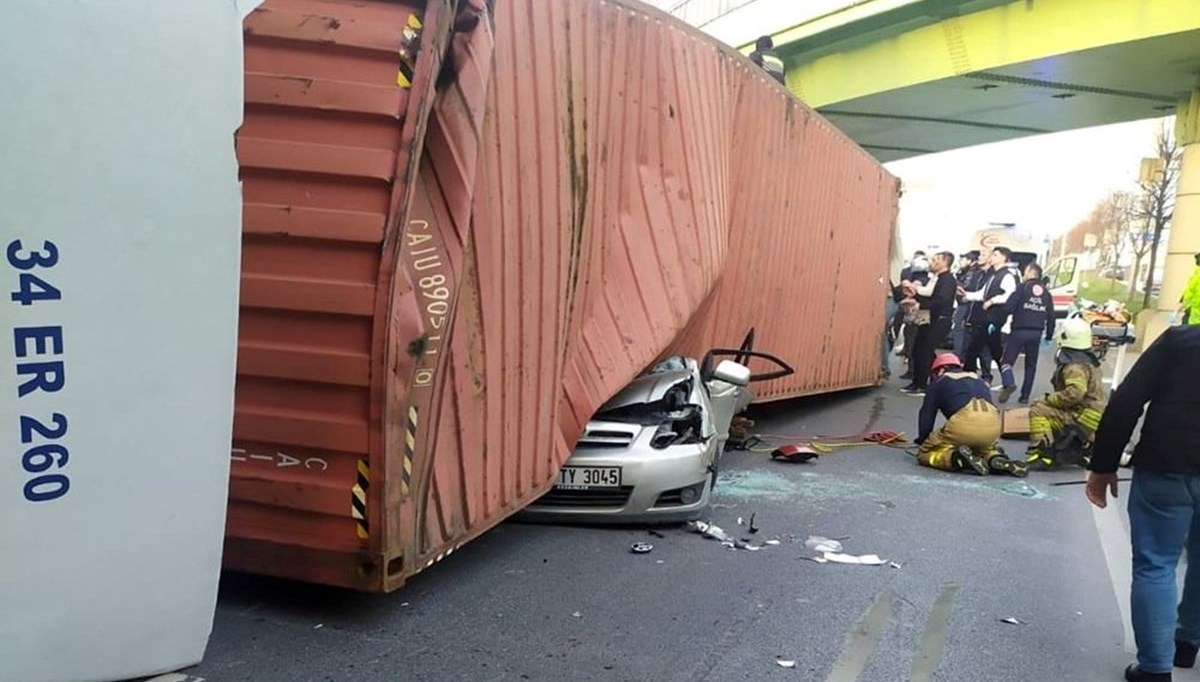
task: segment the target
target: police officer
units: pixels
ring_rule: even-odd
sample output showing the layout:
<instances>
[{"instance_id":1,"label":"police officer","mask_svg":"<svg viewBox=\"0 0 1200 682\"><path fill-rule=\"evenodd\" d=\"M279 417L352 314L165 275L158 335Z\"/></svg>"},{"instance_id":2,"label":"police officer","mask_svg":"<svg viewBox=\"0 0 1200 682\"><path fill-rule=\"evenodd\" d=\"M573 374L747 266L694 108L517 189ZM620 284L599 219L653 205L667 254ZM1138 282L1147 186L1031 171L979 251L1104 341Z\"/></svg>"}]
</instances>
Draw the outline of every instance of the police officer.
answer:
<instances>
[{"instance_id":1,"label":"police officer","mask_svg":"<svg viewBox=\"0 0 1200 682\"><path fill-rule=\"evenodd\" d=\"M1027 405L1034 384L1039 353L1039 339L1044 337L1047 343L1053 340L1056 319L1052 296L1045 286L1042 268L1035 263L1026 267L1024 281L1010 300L1012 311L1011 332L1005 345L1001 368L1003 387L997 399L1001 404L1006 403L1016 389L1014 366L1018 355L1023 352L1025 357L1024 373L1019 402Z\"/></svg>"},{"instance_id":2,"label":"police officer","mask_svg":"<svg viewBox=\"0 0 1200 682\"><path fill-rule=\"evenodd\" d=\"M785 84L785 68L784 63L774 51L773 39L767 34L756 39L756 49L749 56L752 62L764 69L767 73L781 84Z\"/></svg>"}]
</instances>

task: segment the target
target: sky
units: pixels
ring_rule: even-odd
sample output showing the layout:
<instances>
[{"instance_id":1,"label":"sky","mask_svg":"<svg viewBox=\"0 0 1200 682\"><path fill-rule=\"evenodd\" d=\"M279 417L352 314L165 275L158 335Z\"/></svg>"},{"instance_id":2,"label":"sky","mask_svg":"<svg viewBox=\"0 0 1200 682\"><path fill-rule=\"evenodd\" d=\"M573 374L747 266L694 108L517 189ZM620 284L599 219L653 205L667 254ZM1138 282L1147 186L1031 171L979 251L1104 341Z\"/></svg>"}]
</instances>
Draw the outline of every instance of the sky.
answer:
<instances>
[{"instance_id":1,"label":"sky","mask_svg":"<svg viewBox=\"0 0 1200 682\"><path fill-rule=\"evenodd\" d=\"M885 167L903 181L905 190L900 202L900 235L905 252L936 244L953 250L961 248L975 230L985 228L989 222L1011 222L1035 234L1057 236L1085 218L1095 204L1113 190L1135 191L1140 159L1152 155L1155 136L1160 125L1170 118L1139 121L1018 139L891 162Z\"/></svg>"}]
</instances>

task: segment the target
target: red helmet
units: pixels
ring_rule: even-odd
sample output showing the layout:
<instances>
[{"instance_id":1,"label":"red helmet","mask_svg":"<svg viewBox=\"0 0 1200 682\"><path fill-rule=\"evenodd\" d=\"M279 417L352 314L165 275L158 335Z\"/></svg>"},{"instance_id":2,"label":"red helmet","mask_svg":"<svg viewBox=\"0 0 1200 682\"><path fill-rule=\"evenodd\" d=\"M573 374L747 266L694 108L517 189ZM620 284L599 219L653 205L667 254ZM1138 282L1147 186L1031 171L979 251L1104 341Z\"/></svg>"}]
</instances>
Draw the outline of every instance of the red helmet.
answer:
<instances>
[{"instance_id":1,"label":"red helmet","mask_svg":"<svg viewBox=\"0 0 1200 682\"><path fill-rule=\"evenodd\" d=\"M807 446L792 444L787 444L775 449L771 454L771 459L781 458L788 461L801 462L806 462L819 456L818 452Z\"/></svg>"},{"instance_id":2,"label":"red helmet","mask_svg":"<svg viewBox=\"0 0 1200 682\"><path fill-rule=\"evenodd\" d=\"M951 352L937 356L931 365L930 372L935 373L942 369L953 367L957 367L961 368L963 363L959 357Z\"/></svg>"}]
</instances>

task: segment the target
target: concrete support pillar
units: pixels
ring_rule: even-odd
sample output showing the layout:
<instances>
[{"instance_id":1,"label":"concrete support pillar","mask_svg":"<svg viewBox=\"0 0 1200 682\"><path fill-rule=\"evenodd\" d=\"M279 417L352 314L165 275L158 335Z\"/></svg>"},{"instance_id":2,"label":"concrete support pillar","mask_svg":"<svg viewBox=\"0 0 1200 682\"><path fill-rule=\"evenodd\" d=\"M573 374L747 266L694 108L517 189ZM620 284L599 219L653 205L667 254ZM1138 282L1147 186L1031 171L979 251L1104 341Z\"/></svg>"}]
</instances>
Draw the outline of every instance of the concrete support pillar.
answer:
<instances>
[{"instance_id":1,"label":"concrete support pillar","mask_svg":"<svg viewBox=\"0 0 1200 682\"><path fill-rule=\"evenodd\" d=\"M1147 323L1142 343L1144 348L1168 327L1170 314L1177 308L1179 299L1195 267L1194 255L1200 252L1200 86L1192 91L1189 98L1181 102L1177 111L1175 136L1182 149L1182 161L1179 174L1177 192L1164 266L1164 273L1158 309Z\"/></svg>"}]
</instances>

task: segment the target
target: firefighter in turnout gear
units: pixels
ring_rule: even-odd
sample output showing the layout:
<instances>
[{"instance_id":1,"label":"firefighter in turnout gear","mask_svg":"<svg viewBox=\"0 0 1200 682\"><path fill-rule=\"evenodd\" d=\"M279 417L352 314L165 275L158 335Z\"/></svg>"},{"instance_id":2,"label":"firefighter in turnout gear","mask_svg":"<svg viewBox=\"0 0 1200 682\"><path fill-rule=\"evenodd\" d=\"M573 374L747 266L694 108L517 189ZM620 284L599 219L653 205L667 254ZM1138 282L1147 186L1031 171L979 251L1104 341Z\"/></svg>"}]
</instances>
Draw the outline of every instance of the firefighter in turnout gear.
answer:
<instances>
[{"instance_id":1,"label":"firefighter in turnout gear","mask_svg":"<svg viewBox=\"0 0 1200 682\"><path fill-rule=\"evenodd\" d=\"M1023 478L1028 472L1027 464L1009 459L997 446L1002 429L1000 412L991 401L990 387L975 374L962 371L962 361L954 354L944 354L935 359L930 370L932 381L924 399L919 418L918 462L924 466L949 471L964 471L986 476L989 472L1005 473ZM947 418L945 425L936 434L933 430L938 411Z\"/></svg>"},{"instance_id":2,"label":"firefighter in turnout gear","mask_svg":"<svg viewBox=\"0 0 1200 682\"><path fill-rule=\"evenodd\" d=\"M1026 460L1031 465L1049 468L1062 463L1055 460L1054 443L1071 429L1077 429L1087 445L1092 443L1104 410L1106 401L1099 361L1092 351L1092 334L1090 324L1081 318L1071 318L1064 321L1057 336L1059 349L1056 356L1057 369L1052 379L1053 392L1033 404L1030 409L1030 445Z\"/></svg>"}]
</instances>

